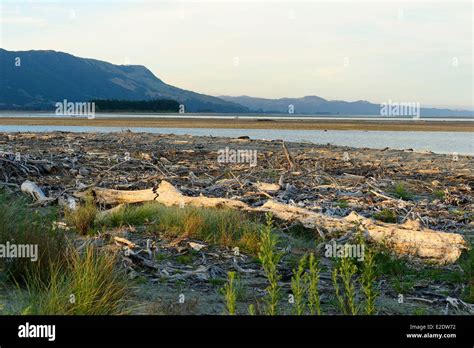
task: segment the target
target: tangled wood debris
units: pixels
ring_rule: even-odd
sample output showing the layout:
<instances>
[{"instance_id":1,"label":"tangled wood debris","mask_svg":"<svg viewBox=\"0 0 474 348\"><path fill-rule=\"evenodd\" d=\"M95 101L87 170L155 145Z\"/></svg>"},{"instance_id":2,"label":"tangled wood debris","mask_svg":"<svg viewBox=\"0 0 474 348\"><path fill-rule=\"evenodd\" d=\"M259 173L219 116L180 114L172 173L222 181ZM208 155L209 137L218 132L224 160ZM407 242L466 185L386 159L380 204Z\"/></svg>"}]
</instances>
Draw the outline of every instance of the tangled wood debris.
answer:
<instances>
[{"instance_id":1,"label":"tangled wood debris","mask_svg":"<svg viewBox=\"0 0 474 348\"><path fill-rule=\"evenodd\" d=\"M14 189L22 187L23 191L35 197L37 204L52 204L59 198L59 203L70 207L76 205L72 193L93 188L99 203L110 205L156 200L160 181L167 180L184 195L178 195L176 191L163 192L159 200L178 205L186 204L197 197L203 206L217 206L222 205L245 210L272 210L280 219L290 221L297 220L308 228L316 229L321 236L350 229L355 225L365 226L373 242L383 240L394 243L392 247L402 254L416 255L426 261L452 263L466 246L465 240L471 240L473 232L473 159L468 156L458 156L455 161L448 155L384 149L380 150L344 148L306 143L286 143L279 141L258 141L245 138L236 139L126 133L111 134L33 133L0 135L0 168L1 186ZM218 150L228 147L254 149L258 151L258 167L252 167L245 163L217 163ZM409 227L406 223L412 220L420 221L420 228ZM400 183L408 193L394 191L394 187ZM424 243L423 250L413 245Z\"/></svg>"},{"instance_id":2,"label":"tangled wood debris","mask_svg":"<svg viewBox=\"0 0 474 348\"><path fill-rule=\"evenodd\" d=\"M301 225L326 242L335 239L339 241L361 229L369 242L383 245L400 254L455 270L459 263L452 265L474 239L474 174L474 158L458 155L455 161L450 155L386 149L359 149L307 143L284 143L280 141L163 135L127 132L104 134L57 133L38 133L0 134L0 188L17 192L21 191L34 198L34 205L61 204L73 210L85 196L92 193L101 210L96 218L101 219L129 204L138 204L145 201L156 201L166 205L216 207L222 206L258 214L271 211L280 222L282 232L291 242L293 237L286 231L296 224ZM237 256L232 249L192 239L186 236L171 241L146 235L144 226L129 226L118 231L107 231L84 241L120 251L121 261L131 278L147 277L159 291L160 298L169 293L182 281L204 294L215 290L214 286L224 280L228 271L236 271L248 282L247 286L262 295L265 284L261 269L248 255L241 253ZM414 288L407 300L444 308L449 314L472 311L472 307L458 299L462 290L456 283L436 282ZM225 148L257 150L257 167L245 163L218 163L218 151ZM320 261L328 267L321 274L322 302L329 302L332 291L328 257ZM281 266L282 284L288 289L293 266L292 254L285 258ZM384 282L380 286L391 299L398 295ZM202 313L209 313L208 305ZM162 283L164 278L171 283ZM445 293L451 294L448 301Z\"/></svg>"},{"instance_id":3,"label":"tangled wood debris","mask_svg":"<svg viewBox=\"0 0 474 348\"><path fill-rule=\"evenodd\" d=\"M167 181L162 181L157 189L130 191L123 191L99 188L92 188L92 193L96 200L102 204L111 205L126 203L140 203L148 201L155 201L168 206L177 205L181 206L190 205L201 207L225 207L244 210L250 212L270 212L280 219L290 222L297 221L307 228L315 230L320 229L329 234L336 235L342 231L346 233L355 229L362 229L368 240L382 245L389 248L398 254L412 256L432 263L441 264L454 263L468 246L462 235L435 231L422 227L418 224L409 221L399 225L389 224L365 218L353 212L344 218L329 217L319 213L270 200L259 207L254 208L238 200L233 199L211 198L202 196L196 197L185 196L177 189ZM84 197L84 192L76 193L76 197Z\"/></svg>"}]
</instances>

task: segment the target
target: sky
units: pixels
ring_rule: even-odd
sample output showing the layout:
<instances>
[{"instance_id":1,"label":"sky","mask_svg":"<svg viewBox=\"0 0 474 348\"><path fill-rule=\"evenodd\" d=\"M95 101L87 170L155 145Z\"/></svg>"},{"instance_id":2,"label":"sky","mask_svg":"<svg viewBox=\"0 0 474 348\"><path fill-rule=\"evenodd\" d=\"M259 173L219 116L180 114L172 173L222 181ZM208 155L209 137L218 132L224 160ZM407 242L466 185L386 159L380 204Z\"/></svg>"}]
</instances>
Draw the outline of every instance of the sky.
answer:
<instances>
[{"instance_id":1,"label":"sky","mask_svg":"<svg viewBox=\"0 0 474 348\"><path fill-rule=\"evenodd\" d=\"M473 36L473 5L471 1L444 0L416 2L408 1L386 2L342 1L139 1L46 1L0 0L0 47L9 50L53 50L66 52L77 56L104 60L116 64L133 64L144 65L165 82L183 88L211 95L247 95L266 98L297 97L315 95L331 100L367 100L374 103L393 102L419 102L423 108L429 106L474 109Z\"/></svg>"}]
</instances>

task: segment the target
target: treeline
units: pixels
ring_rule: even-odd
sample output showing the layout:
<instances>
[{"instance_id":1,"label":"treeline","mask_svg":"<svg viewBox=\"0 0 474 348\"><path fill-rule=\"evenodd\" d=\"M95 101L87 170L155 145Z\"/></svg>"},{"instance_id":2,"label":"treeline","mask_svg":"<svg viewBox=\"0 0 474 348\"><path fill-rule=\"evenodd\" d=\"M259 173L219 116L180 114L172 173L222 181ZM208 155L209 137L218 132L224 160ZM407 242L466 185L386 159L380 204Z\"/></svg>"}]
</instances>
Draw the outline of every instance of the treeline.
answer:
<instances>
[{"instance_id":1,"label":"treeline","mask_svg":"<svg viewBox=\"0 0 474 348\"><path fill-rule=\"evenodd\" d=\"M132 112L136 111L157 112L179 112L179 104L177 101L169 99L141 100L134 101L128 100L101 99L99 100L92 100L95 104L95 110L99 112L126 111Z\"/></svg>"}]
</instances>

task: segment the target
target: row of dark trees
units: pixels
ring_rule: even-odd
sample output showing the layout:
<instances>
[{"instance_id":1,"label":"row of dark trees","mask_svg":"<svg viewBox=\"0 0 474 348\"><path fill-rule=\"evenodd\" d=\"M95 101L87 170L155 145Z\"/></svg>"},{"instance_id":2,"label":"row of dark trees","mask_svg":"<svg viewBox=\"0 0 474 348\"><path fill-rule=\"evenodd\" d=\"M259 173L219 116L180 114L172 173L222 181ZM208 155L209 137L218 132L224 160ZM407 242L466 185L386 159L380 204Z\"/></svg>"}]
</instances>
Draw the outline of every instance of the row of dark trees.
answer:
<instances>
[{"instance_id":1,"label":"row of dark trees","mask_svg":"<svg viewBox=\"0 0 474 348\"><path fill-rule=\"evenodd\" d=\"M127 111L133 112L134 111L157 112L179 112L179 104L177 101L169 99L141 100L134 101L128 100L101 99L99 100L92 100L95 104L95 112L104 112Z\"/></svg>"}]
</instances>

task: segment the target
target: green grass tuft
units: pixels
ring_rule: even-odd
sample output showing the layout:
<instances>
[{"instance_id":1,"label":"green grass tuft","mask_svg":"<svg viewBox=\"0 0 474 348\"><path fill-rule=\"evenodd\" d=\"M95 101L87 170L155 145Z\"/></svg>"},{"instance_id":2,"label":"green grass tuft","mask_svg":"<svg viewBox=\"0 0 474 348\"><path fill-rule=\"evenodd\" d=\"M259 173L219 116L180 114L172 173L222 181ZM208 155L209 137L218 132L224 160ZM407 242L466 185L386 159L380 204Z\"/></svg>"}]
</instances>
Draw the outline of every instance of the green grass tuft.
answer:
<instances>
[{"instance_id":1,"label":"green grass tuft","mask_svg":"<svg viewBox=\"0 0 474 348\"><path fill-rule=\"evenodd\" d=\"M74 249L70 250L67 265L63 266L55 263L52 267L51 277L46 282L38 278L33 274L29 276L28 281L27 307L22 311L30 314L53 315L103 315L122 314L126 312L127 302L127 297L129 289L124 275L115 270L115 256L100 253L92 247L88 247L82 255Z\"/></svg>"},{"instance_id":2,"label":"green grass tuft","mask_svg":"<svg viewBox=\"0 0 474 348\"><path fill-rule=\"evenodd\" d=\"M407 189L403 183L399 183L395 185L393 189L393 195L398 198L407 201L412 200L414 199L414 195Z\"/></svg>"},{"instance_id":3,"label":"green grass tuft","mask_svg":"<svg viewBox=\"0 0 474 348\"><path fill-rule=\"evenodd\" d=\"M383 210L374 214L374 218L380 221L388 223L396 223L397 221L397 215L394 211L387 209L383 209Z\"/></svg>"},{"instance_id":4,"label":"green grass tuft","mask_svg":"<svg viewBox=\"0 0 474 348\"><path fill-rule=\"evenodd\" d=\"M231 247L237 247L254 255L258 253L259 237L259 231L261 224L248 218L241 212L228 209L215 209L187 206L182 208L176 207L168 207L158 203L151 202L140 206L127 206L109 215L98 223L104 226L142 225L146 223L148 232L160 234L170 238L175 238L183 235L192 238L197 238L206 242Z\"/></svg>"},{"instance_id":5,"label":"green grass tuft","mask_svg":"<svg viewBox=\"0 0 474 348\"><path fill-rule=\"evenodd\" d=\"M86 196L84 204L78 207L74 210L66 209L64 213L65 219L68 225L72 226L76 232L82 235L92 234L92 229L94 226L94 222L97 216L98 211L94 203L93 197L90 195Z\"/></svg>"},{"instance_id":6,"label":"green grass tuft","mask_svg":"<svg viewBox=\"0 0 474 348\"><path fill-rule=\"evenodd\" d=\"M53 222L58 218L55 209L50 209L36 210L28 207L27 202L22 198L15 198L10 195L4 194L0 194L0 244L4 245L8 242L11 244L20 244L37 246L37 260L33 261L28 258L14 258L10 259L0 258L0 267L5 273L8 279L21 285L26 282L26 278L29 274L33 274L43 280L49 279L51 271L51 265L56 263L61 264L65 262L66 255L67 239L65 232L54 227Z\"/></svg>"}]
</instances>

